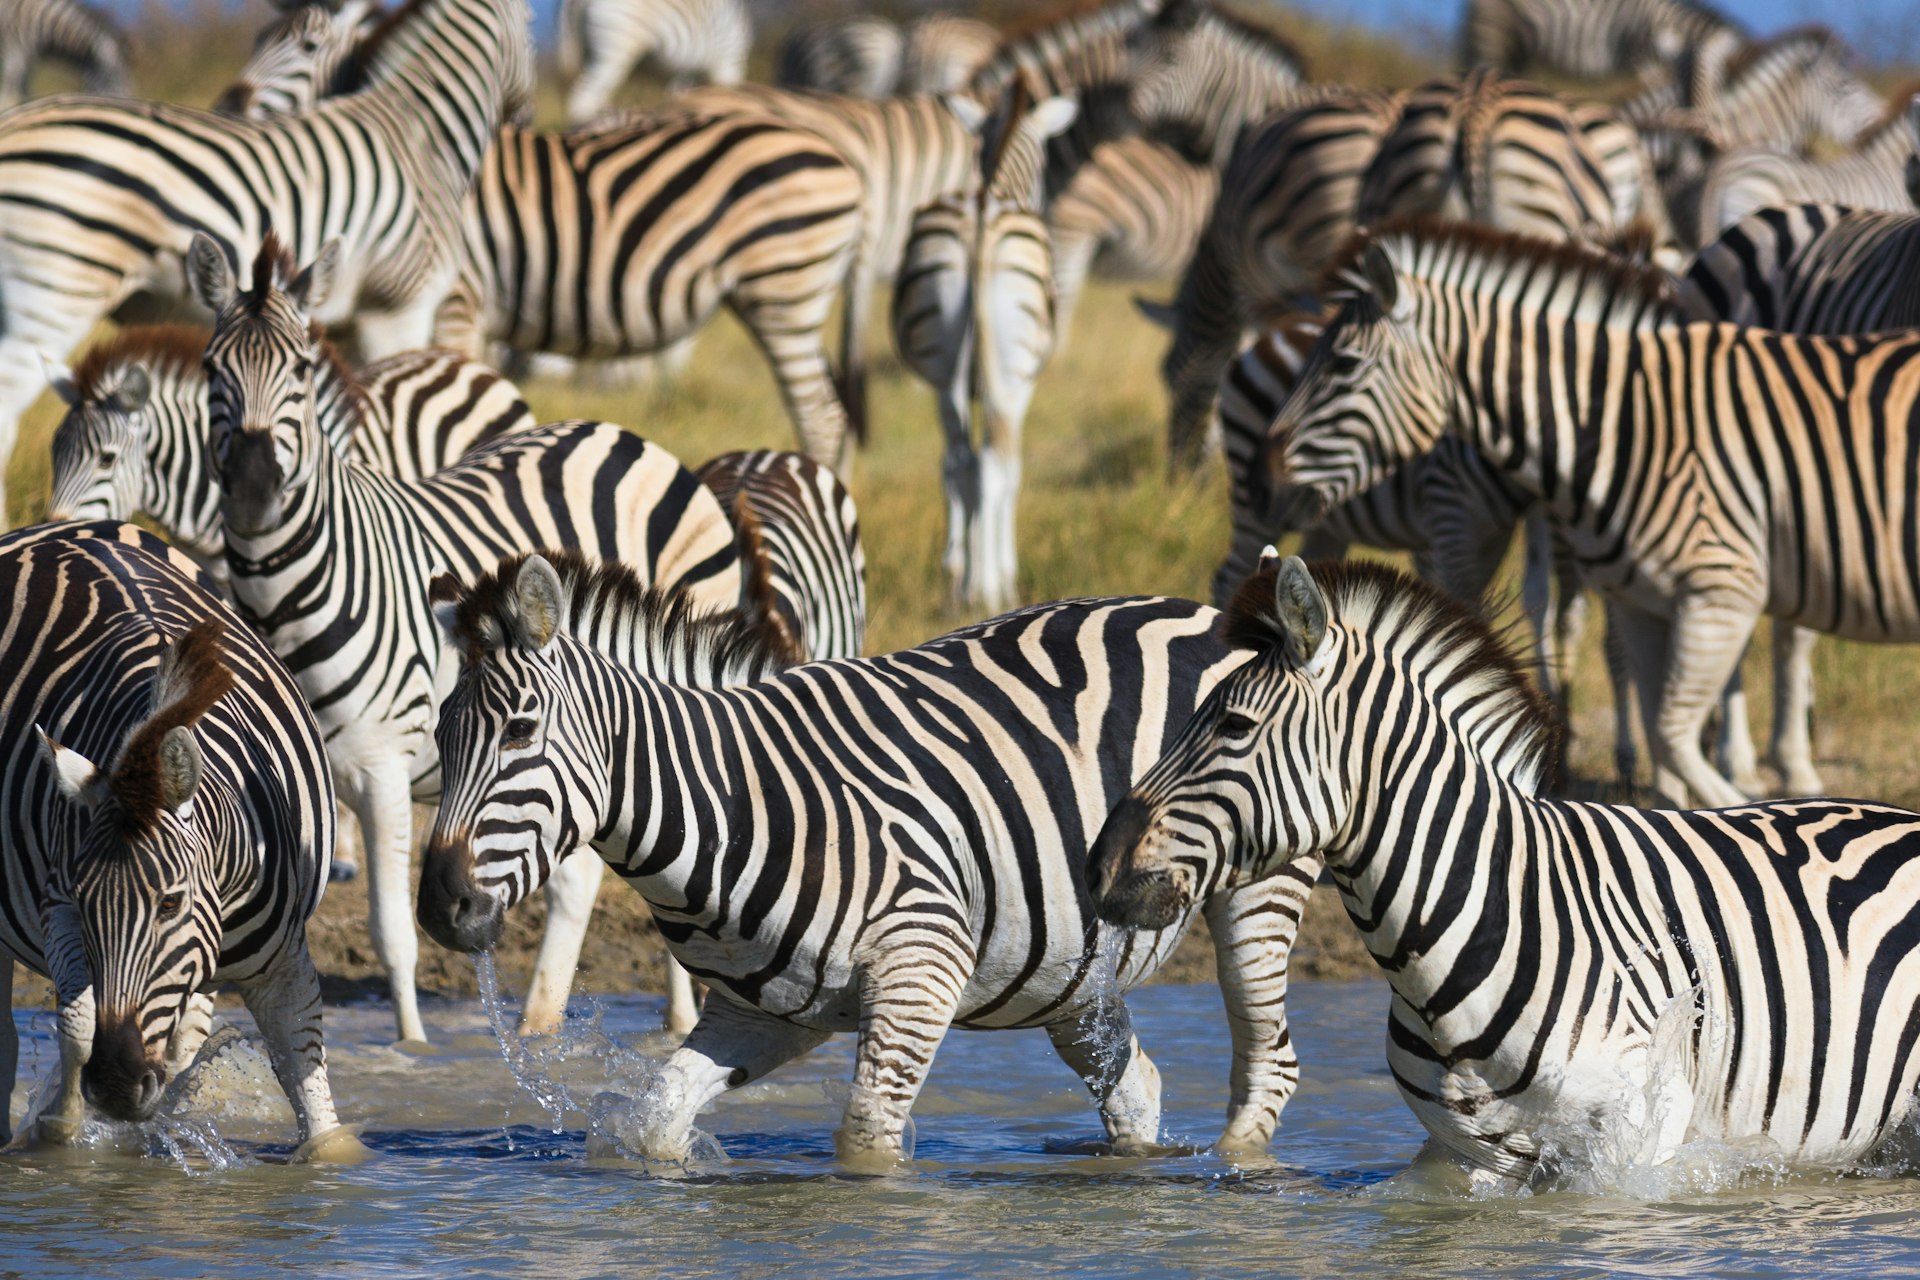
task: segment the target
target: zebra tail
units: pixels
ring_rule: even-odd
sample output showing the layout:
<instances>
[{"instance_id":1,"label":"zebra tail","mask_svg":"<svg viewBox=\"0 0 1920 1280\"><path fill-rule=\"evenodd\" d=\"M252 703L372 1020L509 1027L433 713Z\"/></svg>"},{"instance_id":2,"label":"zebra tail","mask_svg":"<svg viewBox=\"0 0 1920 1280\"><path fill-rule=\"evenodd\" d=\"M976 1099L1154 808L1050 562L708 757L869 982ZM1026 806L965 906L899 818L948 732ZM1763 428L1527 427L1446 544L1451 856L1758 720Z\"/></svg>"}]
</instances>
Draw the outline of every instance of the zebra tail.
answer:
<instances>
[{"instance_id":1,"label":"zebra tail","mask_svg":"<svg viewBox=\"0 0 1920 1280\"><path fill-rule=\"evenodd\" d=\"M863 247L848 272L848 286L843 313L842 354L841 367L835 377L835 389L846 415L849 429L857 445L864 448L869 440L867 405L866 363L864 346L870 306L875 283L870 274L871 264L867 262L867 250Z\"/></svg>"},{"instance_id":2,"label":"zebra tail","mask_svg":"<svg viewBox=\"0 0 1920 1280\"><path fill-rule=\"evenodd\" d=\"M760 519L749 502L746 489L742 487L735 495L730 514L736 535L736 546L743 571L741 614L769 652L779 655L786 665L796 665L809 660L807 649L773 585L771 561L764 541Z\"/></svg>"},{"instance_id":3,"label":"zebra tail","mask_svg":"<svg viewBox=\"0 0 1920 1280\"><path fill-rule=\"evenodd\" d=\"M584 0L562 0L558 9L556 43L556 65L561 75L569 80L577 76L582 68L584 36L582 31L585 7Z\"/></svg>"}]
</instances>

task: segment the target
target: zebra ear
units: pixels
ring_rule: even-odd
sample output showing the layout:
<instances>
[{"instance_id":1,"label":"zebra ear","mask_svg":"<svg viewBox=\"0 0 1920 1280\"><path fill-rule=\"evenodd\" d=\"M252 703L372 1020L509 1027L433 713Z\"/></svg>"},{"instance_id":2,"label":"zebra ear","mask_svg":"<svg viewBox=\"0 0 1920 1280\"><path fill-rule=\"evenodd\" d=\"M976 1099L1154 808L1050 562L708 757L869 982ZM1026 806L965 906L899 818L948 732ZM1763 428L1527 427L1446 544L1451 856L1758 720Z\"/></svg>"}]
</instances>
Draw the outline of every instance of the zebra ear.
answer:
<instances>
[{"instance_id":1,"label":"zebra ear","mask_svg":"<svg viewBox=\"0 0 1920 1280\"><path fill-rule=\"evenodd\" d=\"M71 368L64 363L50 358L43 352L36 352L49 387L66 406L72 407L79 403L80 395Z\"/></svg>"},{"instance_id":2,"label":"zebra ear","mask_svg":"<svg viewBox=\"0 0 1920 1280\"><path fill-rule=\"evenodd\" d=\"M339 239L335 238L324 244L315 259L300 271L288 287L287 292L292 301L303 310L310 312L322 307L331 295L337 278L341 247Z\"/></svg>"},{"instance_id":3,"label":"zebra ear","mask_svg":"<svg viewBox=\"0 0 1920 1280\"><path fill-rule=\"evenodd\" d=\"M950 93L942 96L947 107L970 133L979 134L987 123L990 113L985 105L968 93Z\"/></svg>"},{"instance_id":4,"label":"zebra ear","mask_svg":"<svg viewBox=\"0 0 1920 1280\"><path fill-rule=\"evenodd\" d=\"M1041 138L1052 138L1065 132L1072 124L1079 112L1079 103L1071 97L1057 96L1038 104L1030 113L1028 119L1035 134Z\"/></svg>"},{"instance_id":5,"label":"zebra ear","mask_svg":"<svg viewBox=\"0 0 1920 1280\"><path fill-rule=\"evenodd\" d=\"M1177 313L1173 304L1158 302L1135 294L1133 301L1137 310L1144 318L1157 327L1171 331L1177 327Z\"/></svg>"},{"instance_id":6,"label":"zebra ear","mask_svg":"<svg viewBox=\"0 0 1920 1280\"><path fill-rule=\"evenodd\" d=\"M1361 270L1369 290L1384 311L1396 317L1399 313L1399 292L1397 276L1392 262L1377 242L1369 242L1362 251Z\"/></svg>"},{"instance_id":7,"label":"zebra ear","mask_svg":"<svg viewBox=\"0 0 1920 1280\"><path fill-rule=\"evenodd\" d=\"M558 632L565 609L565 589L554 567L542 556L536 554L528 557L521 567L515 585L518 621L524 641L535 650L544 649Z\"/></svg>"},{"instance_id":8,"label":"zebra ear","mask_svg":"<svg viewBox=\"0 0 1920 1280\"><path fill-rule=\"evenodd\" d=\"M216 314L222 311L235 295L237 288L234 271L222 246L205 232L196 232L188 253L186 265L190 291L198 301Z\"/></svg>"},{"instance_id":9,"label":"zebra ear","mask_svg":"<svg viewBox=\"0 0 1920 1280\"><path fill-rule=\"evenodd\" d=\"M162 801L168 809L179 813L190 803L202 778L203 770L202 754L192 730L185 725L177 725L168 731L162 741L159 756L159 777Z\"/></svg>"},{"instance_id":10,"label":"zebra ear","mask_svg":"<svg viewBox=\"0 0 1920 1280\"><path fill-rule=\"evenodd\" d=\"M101 778L98 768L80 753L63 746L50 737L40 726L36 725L35 730L43 757L53 769L57 786L64 797L91 809L101 797Z\"/></svg>"},{"instance_id":11,"label":"zebra ear","mask_svg":"<svg viewBox=\"0 0 1920 1280\"><path fill-rule=\"evenodd\" d=\"M466 586L454 574L442 572L434 575L430 582L429 593L430 606L444 643L455 648L462 647L464 640L460 626L461 607L469 595Z\"/></svg>"},{"instance_id":12,"label":"zebra ear","mask_svg":"<svg viewBox=\"0 0 1920 1280\"><path fill-rule=\"evenodd\" d=\"M149 374L143 366L131 365L126 370L119 384L110 395L110 402L116 411L129 415L138 413L145 408L150 398L151 386Z\"/></svg>"},{"instance_id":13,"label":"zebra ear","mask_svg":"<svg viewBox=\"0 0 1920 1280\"><path fill-rule=\"evenodd\" d=\"M1297 556L1289 556L1281 564L1275 576L1275 611L1284 631L1289 655L1299 665L1309 665L1318 654L1327 634L1328 612L1325 597L1302 560Z\"/></svg>"}]
</instances>

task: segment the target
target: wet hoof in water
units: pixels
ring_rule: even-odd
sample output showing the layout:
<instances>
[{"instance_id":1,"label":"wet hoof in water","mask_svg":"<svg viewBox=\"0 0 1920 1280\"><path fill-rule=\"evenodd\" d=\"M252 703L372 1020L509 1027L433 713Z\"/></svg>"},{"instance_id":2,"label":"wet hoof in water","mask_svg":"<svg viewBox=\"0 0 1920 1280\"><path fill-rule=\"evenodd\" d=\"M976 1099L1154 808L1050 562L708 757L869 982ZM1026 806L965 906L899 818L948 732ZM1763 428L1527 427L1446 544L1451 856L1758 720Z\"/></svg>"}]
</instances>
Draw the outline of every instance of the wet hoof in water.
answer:
<instances>
[{"instance_id":1,"label":"wet hoof in water","mask_svg":"<svg viewBox=\"0 0 1920 1280\"><path fill-rule=\"evenodd\" d=\"M340 1165L357 1165L373 1158L374 1153L362 1143L356 1129L343 1125L336 1126L302 1143L292 1155L291 1162L297 1164L310 1163Z\"/></svg>"}]
</instances>

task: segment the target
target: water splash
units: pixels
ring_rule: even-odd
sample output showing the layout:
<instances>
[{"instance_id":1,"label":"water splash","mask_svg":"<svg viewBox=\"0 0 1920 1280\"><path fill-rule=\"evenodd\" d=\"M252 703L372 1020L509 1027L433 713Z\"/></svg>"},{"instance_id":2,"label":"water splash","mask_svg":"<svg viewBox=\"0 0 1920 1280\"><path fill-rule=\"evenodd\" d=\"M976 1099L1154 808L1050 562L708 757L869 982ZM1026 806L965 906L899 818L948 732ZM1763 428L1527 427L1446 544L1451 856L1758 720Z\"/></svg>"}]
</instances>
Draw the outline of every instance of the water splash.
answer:
<instances>
[{"instance_id":1,"label":"water splash","mask_svg":"<svg viewBox=\"0 0 1920 1280\"><path fill-rule=\"evenodd\" d=\"M585 1110L573 1098L564 1084L553 1077L542 1060L543 1055L515 1031L506 1002L502 996L494 954L488 950L473 957L480 999L492 1030L500 1047L502 1058L519 1089L547 1113L552 1133L562 1133L566 1112Z\"/></svg>"},{"instance_id":2,"label":"water splash","mask_svg":"<svg viewBox=\"0 0 1920 1280\"><path fill-rule=\"evenodd\" d=\"M1084 989L1091 999L1091 1015L1086 1018L1081 1042L1091 1048L1095 1065L1102 1079L1116 1081L1131 1057L1132 1036L1124 1002L1125 991L1119 979L1119 955L1125 944L1125 936L1120 928L1102 921L1096 924L1095 949L1088 971Z\"/></svg>"}]
</instances>

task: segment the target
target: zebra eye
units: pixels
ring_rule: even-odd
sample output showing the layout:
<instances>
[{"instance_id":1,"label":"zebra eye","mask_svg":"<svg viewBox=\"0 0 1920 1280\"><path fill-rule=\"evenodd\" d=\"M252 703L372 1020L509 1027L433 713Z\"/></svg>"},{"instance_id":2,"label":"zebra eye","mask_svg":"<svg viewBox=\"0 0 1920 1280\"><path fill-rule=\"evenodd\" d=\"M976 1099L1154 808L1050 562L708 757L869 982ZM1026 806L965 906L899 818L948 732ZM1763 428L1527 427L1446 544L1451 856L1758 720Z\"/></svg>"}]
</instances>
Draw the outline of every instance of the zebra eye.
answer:
<instances>
[{"instance_id":1,"label":"zebra eye","mask_svg":"<svg viewBox=\"0 0 1920 1280\"><path fill-rule=\"evenodd\" d=\"M116 464L118 455L117 451L113 450L103 450L99 455L100 464L105 467L111 468Z\"/></svg>"},{"instance_id":2,"label":"zebra eye","mask_svg":"<svg viewBox=\"0 0 1920 1280\"><path fill-rule=\"evenodd\" d=\"M1222 716L1218 726L1218 733L1224 737L1237 739L1251 736L1258 728L1257 722L1246 715L1236 712L1230 712Z\"/></svg>"},{"instance_id":3,"label":"zebra eye","mask_svg":"<svg viewBox=\"0 0 1920 1280\"><path fill-rule=\"evenodd\" d=\"M158 904L157 915L160 920L171 920L179 915L184 905L184 893L177 891L172 891L162 896Z\"/></svg>"},{"instance_id":4,"label":"zebra eye","mask_svg":"<svg viewBox=\"0 0 1920 1280\"><path fill-rule=\"evenodd\" d=\"M514 745L525 745L531 742L535 732L535 722L530 717L515 717L507 722L504 732L504 739L506 743Z\"/></svg>"}]
</instances>

